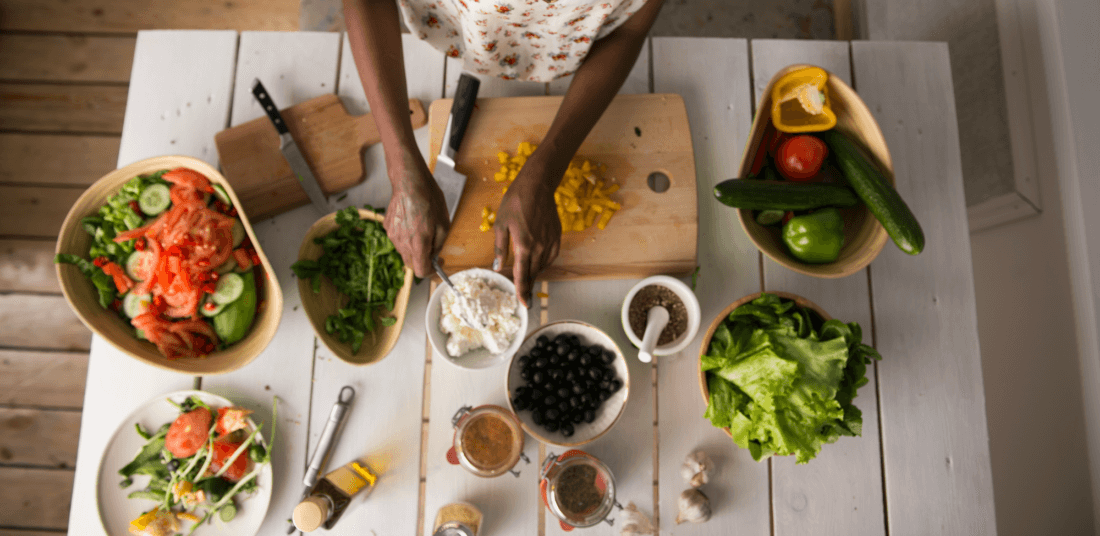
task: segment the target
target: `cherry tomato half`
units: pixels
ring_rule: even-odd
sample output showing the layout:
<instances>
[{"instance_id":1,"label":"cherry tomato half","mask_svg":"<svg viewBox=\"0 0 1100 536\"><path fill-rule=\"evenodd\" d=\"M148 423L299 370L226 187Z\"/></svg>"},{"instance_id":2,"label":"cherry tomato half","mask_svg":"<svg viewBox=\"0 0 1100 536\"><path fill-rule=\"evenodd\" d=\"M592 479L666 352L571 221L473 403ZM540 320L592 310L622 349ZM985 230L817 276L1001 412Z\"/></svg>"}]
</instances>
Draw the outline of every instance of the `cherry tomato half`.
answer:
<instances>
[{"instance_id":1,"label":"cherry tomato half","mask_svg":"<svg viewBox=\"0 0 1100 536\"><path fill-rule=\"evenodd\" d=\"M212 419L210 411L202 406L191 411L181 414L170 426L165 441L165 448L174 456L178 458L184 458L192 456L200 449L207 439Z\"/></svg>"},{"instance_id":2,"label":"cherry tomato half","mask_svg":"<svg viewBox=\"0 0 1100 536\"><path fill-rule=\"evenodd\" d=\"M212 451L211 470L216 473L241 445L239 442L215 441L212 444ZM241 453L225 471L221 476L230 481L236 482L245 476L248 468L249 456L247 449Z\"/></svg>"},{"instance_id":3,"label":"cherry tomato half","mask_svg":"<svg viewBox=\"0 0 1100 536\"><path fill-rule=\"evenodd\" d=\"M806 135L798 135L790 138L781 144L778 151L777 166L780 174L789 180L803 182L811 180L818 174L828 153L828 149L825 143L817 137Z\"/></svg>"}]
</instances>

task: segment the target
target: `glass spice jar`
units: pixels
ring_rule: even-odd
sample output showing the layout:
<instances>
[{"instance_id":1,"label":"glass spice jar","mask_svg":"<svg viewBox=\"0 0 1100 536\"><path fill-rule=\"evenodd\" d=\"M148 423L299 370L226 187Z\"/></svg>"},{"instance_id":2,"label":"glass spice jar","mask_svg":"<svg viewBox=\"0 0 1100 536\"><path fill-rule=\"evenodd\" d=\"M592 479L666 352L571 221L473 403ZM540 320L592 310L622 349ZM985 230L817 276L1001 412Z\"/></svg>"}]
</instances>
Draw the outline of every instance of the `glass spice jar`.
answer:
<instances>
[{"instance_id":1,"label":"glass spice jar","mask_svg":"<svg viewBox=\"0 0 1100 536\"><path fill-rule=\"evenodd\" d=\"M471 504L459 502L445 505L438 510L432 536L478 536L482 522L482 514L480 510Z\"/></svg>"},{"instance_id":2,"label":"glass spice jar","mask_svg":"<svg viewBox=\"0 0 1100 536\"><path fill-rule=\"evenodd\" d=\"M453 445L447 452L446 457L449 463L461 466L478 476L487 477L494 477L510 471L518 477L520 473L512 470L521 458L529 464L529 459L523 454L524 440L524 433L515 415L500 406L492 405L485 405L475 408L464 406L457 411L452 420L455 430Z\"/></svg>"},{"instance_id":3,"label":"glass spice jar","mask_svg":"<svg viewBox=\"0 0 1100 536\"><path fill-rule=\"evenodd\" d=\"M614 478L610 470L598 459L580 450L570 450L559 456L552 453L547 456L542 467L540 483L540 494L545 505L559 520L561 528L565 531L592 526L604 521L613 526L613 520L607 518L613 508L623 508L615 501L615 487Z\"/></svg>"}]
</instances>

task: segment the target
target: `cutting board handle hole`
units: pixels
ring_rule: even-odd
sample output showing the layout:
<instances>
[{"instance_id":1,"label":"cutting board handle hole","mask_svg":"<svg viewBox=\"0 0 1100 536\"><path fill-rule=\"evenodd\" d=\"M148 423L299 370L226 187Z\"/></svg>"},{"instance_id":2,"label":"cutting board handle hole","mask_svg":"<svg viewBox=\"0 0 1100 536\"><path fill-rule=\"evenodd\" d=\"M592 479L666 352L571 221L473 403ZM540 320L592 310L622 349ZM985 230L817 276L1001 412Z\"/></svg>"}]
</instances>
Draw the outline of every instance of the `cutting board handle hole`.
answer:
<instances>
[{"instance_id":1,"label":"cutting board handle hole","mask_svg":"<svg viewBox=\"0 0 1100 536\"><path fill-rule=\"evenodd\" d=\"M657 193L663 193L669 189L671 184L669 177L665 173L658 171L659 172L654 172L648 175L647 182L648 187L653 191Z\"/></svg>"}]
</instances>

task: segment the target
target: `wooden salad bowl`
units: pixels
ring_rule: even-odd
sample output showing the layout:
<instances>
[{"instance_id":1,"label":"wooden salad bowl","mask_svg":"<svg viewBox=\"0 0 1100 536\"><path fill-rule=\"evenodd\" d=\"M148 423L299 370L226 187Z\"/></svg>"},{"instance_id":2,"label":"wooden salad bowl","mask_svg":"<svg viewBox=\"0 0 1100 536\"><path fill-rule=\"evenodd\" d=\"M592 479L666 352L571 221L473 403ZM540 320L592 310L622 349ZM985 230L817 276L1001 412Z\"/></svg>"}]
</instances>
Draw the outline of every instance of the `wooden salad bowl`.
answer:
<instances>
[{"instance_id":1,"label":"wooden salad bowl","mask_svg":"<svg viewBox=\"0 0 1100 536\"><path fill-rule=\"evenodd\" d=\"M205 175L210 181L223 187L238 210L238 215L249 239L255 248L264 272L262 277L257 277L258 309L251 329L244 339L223 350L217 351L202 358L185 358L169 360L150 342L138 339L132 326L113 311L100 307L95 287L74 265L56 264L56 272L63 292L71 308L88 328L124 353L153 366L190 375L205 375L222 374L241 368L257 357L271 341L279 324L283 307L283 297L273 269L262 249L231 185L217 170L202 160L184 156L161 156L140 161L108 173L85 191L69 211L58 237L56 253L73 254L87 259L92 239L82 228L81 219L96 214L101 206L127 182L136 176L161 170L186 167Z\"/></svg>"},{"instance_id":2,"label":"wooden salad bowl","mask_svg":"<svg viewBox=\"0 0 1100 536\"><path fill-rule=\"evenodd\" d=\"M719 326L726 321L733 310L745 304L762 296L763 292L757 292L743 297L734 302L721 312L712 322L703 339L698 361L698 377L704 406L709 406L709 389L707 384L706 373L702 368L701 358L708 353L711 339ZM767 293L776 295L781 299L793 301L799 306L813 311L820 315L823 321L832 319L821 307L806 298L790 293L779 291L767 291ZM728 427L722 429L728 436L733 437Z\"/></svg>"},{"instance_id":3,"label":"wooden salad bowl","mask_svg":"<svg viewBox=\"0 0 1100 536\"><path fill-rule=\"evenodd\" d=\"M738 209L742 227L759 250L776 262L796 272L820 278L842 278L861 270L873 261L882 250L888 238L886 231L863 203L853 207L840 209L845 229L845 241L838 258L830 263L814 264L802 262L789 253L778 228L762 226L756 222L752 210ZM865 149L864 153L893 186L894 180L891 158L883 135L874 117L856 92L839 78L829 73L826 85L830 106L837 116L837 122L834 128ZM811 66L799 64L789 66L781 70L771 79L760 100L737 176L747 177L755 156L760 149L766 132L771 124L772 90L781 77L795 70Z\"/></svg>"},{"instance_id":4,"label":"wooden salad bowl","mask_svg":"<svg viewBox=\"0 0 1100 536\"><path fill-rule=\"evenodd\" d=\"M381 360L393 349L400 335L406 315L413 278L413 271L406 264L403 285L396 298L392 313L396 320L392 326L383 326L377 322L374 332L367 334L358 352L354 354L350 343L343 343L325 330L326 319L346 303L346 298L327 277L321 276L321 291L314 294L310 280L298 279L298 288L302 305L317 336L332 353L344 361L354 365L368 365ZM313 240L338 228L336 221L336 213L331 213L314 223L304 237L299 251L298 260L316 260L323 254L323 247ZM359 209L361 219L383 222L383 216L371 211Z\"/></svg>"}]
</instances>

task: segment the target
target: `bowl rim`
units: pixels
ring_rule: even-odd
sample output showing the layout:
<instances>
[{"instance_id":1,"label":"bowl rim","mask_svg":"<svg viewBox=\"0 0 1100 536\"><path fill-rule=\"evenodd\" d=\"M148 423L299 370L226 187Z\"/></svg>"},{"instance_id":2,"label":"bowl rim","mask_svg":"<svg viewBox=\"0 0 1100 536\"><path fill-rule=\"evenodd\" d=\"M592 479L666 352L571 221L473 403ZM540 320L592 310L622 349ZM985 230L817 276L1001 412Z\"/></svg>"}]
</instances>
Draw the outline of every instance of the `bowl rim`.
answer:
<instances>
[{"instance_id":1,"label":"bowl rim","mask_svg":"<svg viewBox=\"0 0 1100 536\"><path fill-rule=\"evenodd\" d=\"M709 388L707 387L706 372L702 370L702 357L706 355L710 341L718 327L726 320L731 312L741 306L766 294L773 294L782 299L793 301L799 306L812 310L821 316L826 321L832 318L824 309L812 301L799 295L783 291L760 291L742 297L732 303L713 319L702 341L697 359L698 380L705 409L709 404ZM730 429L726 427L722 429L728 436L733 437Z\"/></svg>"},{"instance_id":2,"label":"bowl rim","mask_svg":"<svg viewBox=\"0 0 1100 536\"><path fill-rule=\"evenodd\" d=\"M504 378L506 395L509 410L516 416L523 430L544 445L567 448L577 447L591 443L608 433L622 417L629 401L630 385L629 367L626 361L626 357L612 337L601 329L584 321L569 319L564 319L547 323L528 334L523 340L523 344L532 339L536 339L544 331L551 327L562 325L577 325L594 330L604 336L611 342L616 354L616 360L621 359L626 372L623 379L623 402L618 412L606 428L587 440L561 443L551 440L535 430L527 424L516 409L511 397L512 389L510 382L513 368L516 366L518 351L513 355Z\"/></svg>"},{"instance_id":3,"label":"bowl rim","mask_svg":"<svg viewBox=\"0 0 1100 536\"><path fill-rule=\"evenodd\" d=\"M667 287L678 295L685 304L688 314L688 326L686 332L681 335L680 342L663 346L655 346L652 353L656 356L670 355L680 352L692 343L701 325L701 309L699 301L693 290L687 285L678 279L665 275L656 275L641 280L629 291L624 299L621 309L621 320L623 328L630 342L640 349L642 342L634 333L629 322L629 308L634 297L643 288L655 284ZM683 296L689 296L691 300L685 300Z\"/></svg>"},{"instance_id":4,"label":"bowl rim","mask_svg":"<svg viewBox=\"0 0 1100 536\"><path fill-rule=\"evenodd\" d=\"M298 278L297 286L300 300L306 316L314 332L316 338L335 356L344 362L357 367L368 366L383 361L392 351L399 339L408 311L408 301L410 297L413 284L413 270L405 263L403 285L396 298L395 305L395 310L399 302L404 301L406 305L403 314L397 316L397 320L395 324L383 328L395 330L397 334L389 343L384 353L375 359L368 361L355 361L348 358L345 354L356 355L351 353L350 343L341 343L335 340L330 344L331 338L324 329L324 318L315 319L311 308L306 306L306 300L301 298L308 293L312 294L312 289L308 281ZM335 219L338 210L321 217L310 226L303 237L296 259L301 260L306 259L304 252L312 243L312 235L315 230ZM382 223L385 219L382 214L363 208L357 208L360 218Z\"/></svg>"},{"instance_id":5,"label":"bowl rim","mask_svg":"<svg viewBox=\"0 0 1100 536\"><path fill-rule=\"evenodd\" d=\"M283 310L283 294L274 269L254 233L254 228L229 181L215 168L201 159L184 155L162 155L139 160L104 174L87 188L70 208L62 224L55 246L54 255L67 252L65 246L72 242L74 234L81 231L79 220L98 211L100 204L91 212L77 209L89 203L106 188L104 184L118 182L117 186L110 187L108 195L112 195L128 181L136 176L158 170L185 167L201 173L214 183L224 186L238 212L247 236L254 246L264 271L263 300L274 328L262 330L268 332L250 343L259 349L254 352L244 352L244 359L233 359L254 332L261 329L259 313L245 338L229 347L200 358L167 359L150 343L133 338L152 349L156 357L151 358L132 351L98 328L75 302L75 285L92 285L83 275L64 269L64 265L55 263L55 273L69 307L89 330L108 342L117 350L139 361L161 369L188 375L221 375L241 369L256 359L269 345L281 321ZM215 361L226 361L219 369L199 366L194 369L174 366L175 364L190 363L208 364ZM76 253L84 259L88 252Z\"/></svg>"},{"instance_id":6,"label":"bowl rim","mask_svg":"<svg viewBox=\"0 0 1100 536\"><path fill-rule=\"evenodd\" d=\"M529 310L517 301L516 316L520 318L521 324L518 332L504 352L496 354L491 363L485 366L479 367L468 366L457 361L463 356L456 358L450 356L445 347L445 342L437 343L434 337L441 336L445 339L446 336L439 327L438 321L432 322L432 316L433 310L441 308L442 292L448 288L446 284L440 281L429 297L425 313L425 332L429 345L449 363L465 370L486 370L494 368L512 360L526 339L518 335L526 332L529 326ZM494 271L479 267L474 267L462 270L448 276L453 281L457 278L463 279L473 276L484 276L489 278L490 282L498 285L498 289L513 293L516 292L514 283L505 276Z\"/></svg>"}]
</instances>

